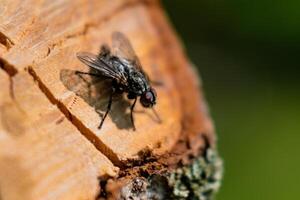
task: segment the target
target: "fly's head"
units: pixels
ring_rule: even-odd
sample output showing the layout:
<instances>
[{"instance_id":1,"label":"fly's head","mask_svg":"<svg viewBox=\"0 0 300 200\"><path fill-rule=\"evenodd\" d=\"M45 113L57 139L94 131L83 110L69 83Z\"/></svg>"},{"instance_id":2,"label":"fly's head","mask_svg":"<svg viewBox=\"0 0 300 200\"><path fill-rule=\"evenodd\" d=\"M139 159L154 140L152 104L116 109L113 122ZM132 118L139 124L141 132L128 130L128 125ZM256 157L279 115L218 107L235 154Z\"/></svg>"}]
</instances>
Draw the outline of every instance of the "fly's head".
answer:
<instances>
[{"instance_id":1,"label":"fly's head","mask_svg":"<svg viewBox=\"0 0 300 200\"><path fill-rule=\"evenodd\" d=\"M156 104L156 97L157 99L156 90L155 92L154 88L150 88L150 89L142 94L140 98L140 101L143 106L147 108L152 107Z\"/></svg>"}]
</instances>

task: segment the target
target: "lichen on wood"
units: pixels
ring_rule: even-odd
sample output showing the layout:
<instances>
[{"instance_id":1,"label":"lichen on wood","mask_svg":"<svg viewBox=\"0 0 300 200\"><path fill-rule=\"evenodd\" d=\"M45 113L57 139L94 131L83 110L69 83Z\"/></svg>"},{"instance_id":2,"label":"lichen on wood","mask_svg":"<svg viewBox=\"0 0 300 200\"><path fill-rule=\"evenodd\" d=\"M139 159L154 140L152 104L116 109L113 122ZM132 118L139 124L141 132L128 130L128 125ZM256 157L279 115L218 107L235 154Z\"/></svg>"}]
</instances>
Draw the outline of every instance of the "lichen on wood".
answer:
<instances>
[{"instance_id":1,"label":"lichen on wood","mask_svg":"<svg viewBox=\"0 0 300 200\"><path fill-rule=\"evenodd\" d=\"M169 183L172 189L172 195L173 199L179 199L208 200L212 199L215 194L218 190L220 186L222 178L223 168L222 161L219 157L215 149L208 148L204 155L197 158L193 161L190 165L179 168L170 174Z\"/></svg>"},{"instance_id":2,"label":"lichen on wood","mask_svg":"<svg viewBox=\"0 0 300 200\"><path fill-rule=\"evenodd\" d=\"M116 199L131 200L162 200L167 199L182 200L186 199L195 200L211 200L219 189L222 177L223 170L222 161L215 149L210 148L206 150L205 154L195 159L191 164L172 170L158 173L154 173L150 175L138 176L129 181L121 187L118 195L113 197ZM110 191L111 194L116 191Z\"/></svg>"}]
</instances>

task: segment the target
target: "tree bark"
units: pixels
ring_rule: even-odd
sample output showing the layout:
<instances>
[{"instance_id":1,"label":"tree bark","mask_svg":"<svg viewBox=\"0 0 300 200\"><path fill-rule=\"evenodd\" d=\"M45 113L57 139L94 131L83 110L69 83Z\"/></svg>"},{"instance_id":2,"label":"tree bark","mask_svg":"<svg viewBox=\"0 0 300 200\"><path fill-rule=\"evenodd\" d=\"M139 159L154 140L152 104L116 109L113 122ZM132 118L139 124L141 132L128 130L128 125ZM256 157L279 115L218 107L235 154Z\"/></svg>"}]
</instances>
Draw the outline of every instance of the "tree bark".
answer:
<instances>
[{"instance_id":1,"label":"tree bark","mask_svg":"<svg viewBox=\"0 0 300 200\"><path fill-rule=\"evenodd\" d=\"M0 199L128 199L210 199L218 188L222 171L221 161L216 153L214 131L201 90L201 85L193 68L189 63L176 36L170 26L158 1L142 0L94 0L90 1L74 0L47 1L29 0L18 0L6 1L0 0L0 62L1 66L0 81ZM146 72L151 80L162 82L162 85L154 85L158 97L155 109L162 121L160 124L151 109L145 109L138 102L134 113L136 130L134 132L130 119L129 109L132 102L124 96L115 97L111 111L102 128L98 129L101 118L106 108L110 91L109 82L86 76L78 76L75 71L89 71L76 57L76 52L85 51L97 54L102 44L111 44L111 34L115 31L121 32L129 38Z\"/></svg>"}]
</instances>

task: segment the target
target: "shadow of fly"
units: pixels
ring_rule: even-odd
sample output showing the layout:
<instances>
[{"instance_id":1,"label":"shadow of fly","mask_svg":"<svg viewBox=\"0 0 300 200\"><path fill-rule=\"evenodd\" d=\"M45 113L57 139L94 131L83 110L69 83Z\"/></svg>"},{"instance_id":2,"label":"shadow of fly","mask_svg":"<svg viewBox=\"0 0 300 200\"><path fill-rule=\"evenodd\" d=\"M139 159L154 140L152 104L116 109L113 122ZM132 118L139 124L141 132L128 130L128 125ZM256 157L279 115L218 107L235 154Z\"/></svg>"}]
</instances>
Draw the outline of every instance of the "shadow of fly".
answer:
<instances>
[{"instance_id":1,"label":"shadow of fly","mask_svg":"<svg viewBox=\"0 0 300 200\"><path fill-rule=\"evenodd\" d=\"M133 112L138 98L140 98L140 102L144 108L152 108L152 109L159 122L161 122L159 117L153 107L156 103L157 95L153 87L151 87L150 80L149 78L142 68L141 64L130 43L126 36L119 32L114 32L112 35L112 50L106 45L102 45L100 53L96 55L86 52L78 52L77 56L79 60L96 71L98 73L92 73L76 71L76 74L83 74L92 76L98 78L104 77L112 80L112 91L110 95L106 111L102 118L99 127L100 130L107 116L110 111L114 95L119 94L126 93L128 98L133 100L133 103L130 108L131 122L134 130L136 129L134 123Z\"/></svg>"}]
</instances>

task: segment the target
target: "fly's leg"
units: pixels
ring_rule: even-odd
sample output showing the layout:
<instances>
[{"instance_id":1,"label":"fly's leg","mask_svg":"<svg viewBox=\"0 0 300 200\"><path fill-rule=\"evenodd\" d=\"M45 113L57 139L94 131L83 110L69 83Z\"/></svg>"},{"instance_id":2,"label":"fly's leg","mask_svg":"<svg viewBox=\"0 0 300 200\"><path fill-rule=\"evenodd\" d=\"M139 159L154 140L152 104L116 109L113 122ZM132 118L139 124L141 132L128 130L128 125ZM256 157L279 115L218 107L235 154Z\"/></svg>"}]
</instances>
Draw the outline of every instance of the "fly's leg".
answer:
<instances>
[{"instance_id":1,"label":"fly's leg","mask_svg":"<svg viewBox=\"0 0 300 200\"><path fill-rule=\"evenodd\" d=\"M133 128L134 132L136 130L134 122L133 113L134 107L136 103L137 99L137 97L135 97L134 102L131 107L131 121Z\"/></svg>"},{"instance_id":2,"label":"fly's leg","mask_svg":"<svg viewBox=\"0 0 300 200\"><path fill-rule=\"evenodd\" d=\"M101 129L105 119L106 118L108 114L111 109L112 99L115 92L115 90L114 88L110 96L108 104L107 109L104 115L98 128L99 129Z\"/></svg>"}]
</instances>

